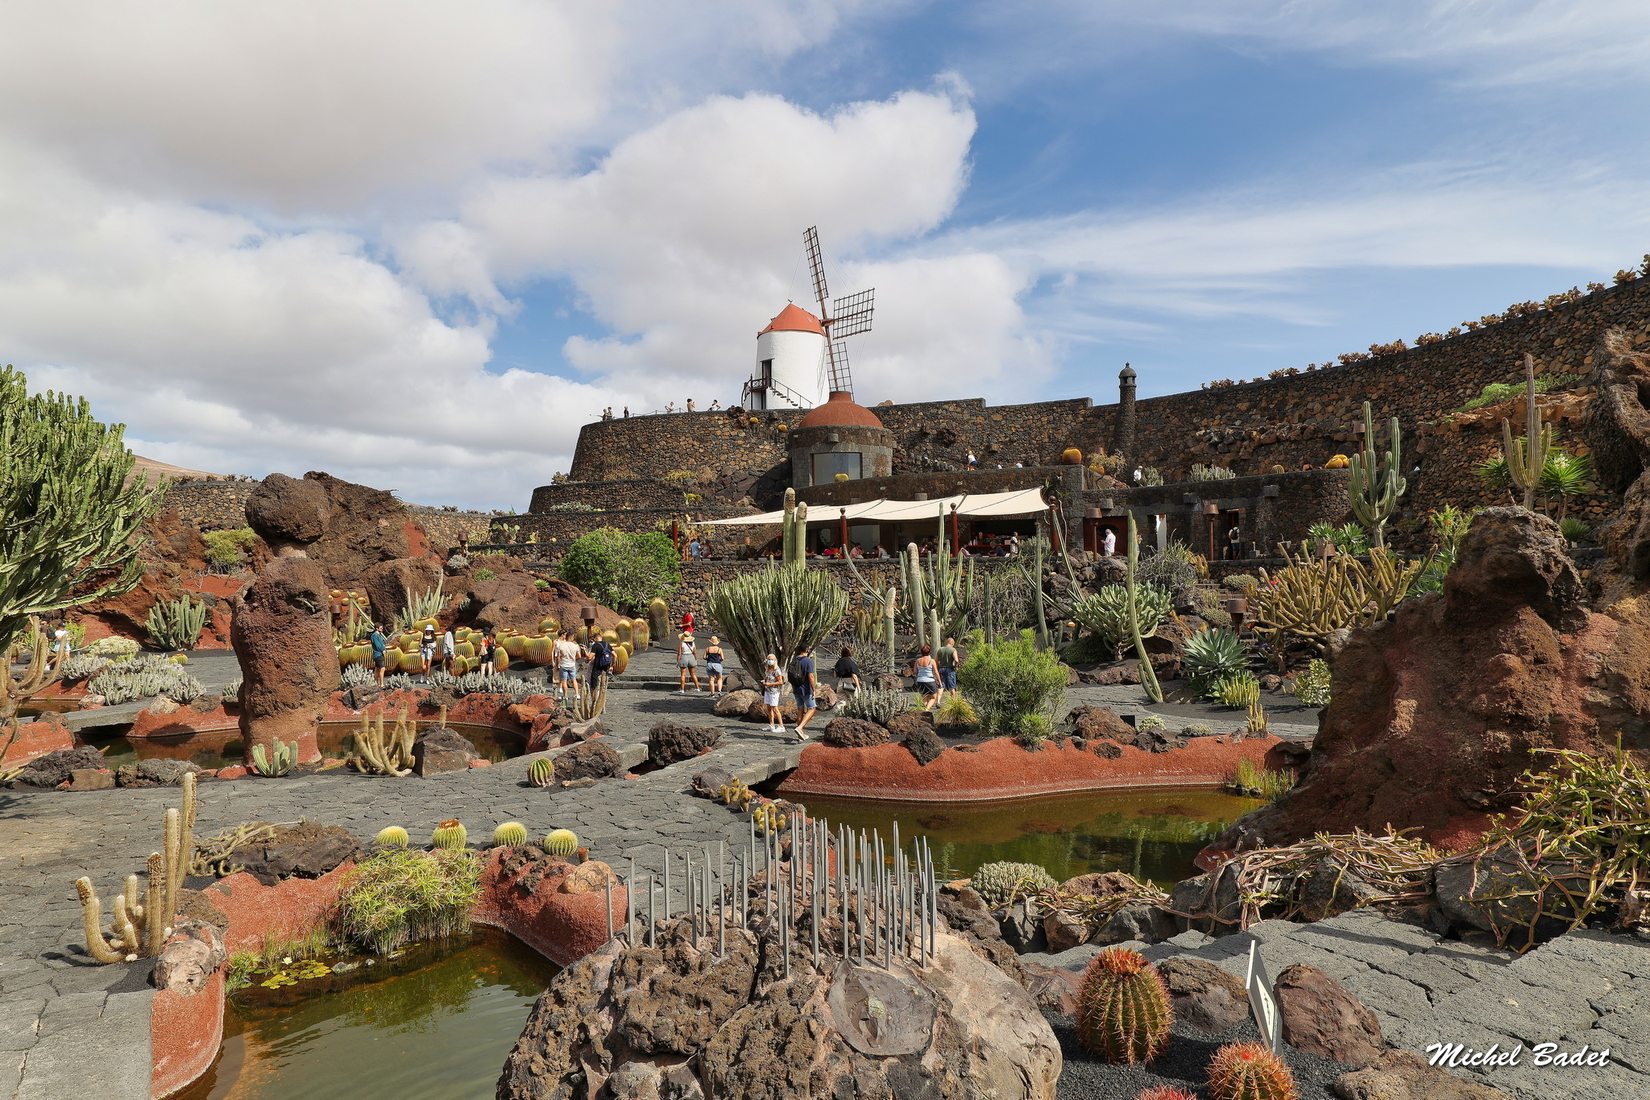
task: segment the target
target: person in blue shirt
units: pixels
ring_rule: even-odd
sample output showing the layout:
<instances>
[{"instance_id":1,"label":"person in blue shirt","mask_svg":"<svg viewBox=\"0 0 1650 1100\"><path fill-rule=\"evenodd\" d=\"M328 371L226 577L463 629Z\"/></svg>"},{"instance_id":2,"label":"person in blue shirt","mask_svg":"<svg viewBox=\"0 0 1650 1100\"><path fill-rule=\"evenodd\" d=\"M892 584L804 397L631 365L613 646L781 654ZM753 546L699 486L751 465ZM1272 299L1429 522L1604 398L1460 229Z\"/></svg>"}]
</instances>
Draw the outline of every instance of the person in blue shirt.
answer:
<instances>
[{"instance_id":1,"label":"person in blue shirt","mask_svg":"<svg viewBox=\"0 0 1650 1100\"><path fill-rule=\"evenodd\" d=\"M380 627L374 624L369 624L372 657L377 676L379 686L383 688L385 677L385 667L387 640Z\"/></svg>"},{"instance_id":2,"label":"person in blue shirt","mask_svg":"<svg viewBox=\"0 0 1650 1100\"><path fill-rule=\"evenodd\" d=\"M805 645L799 649L791 664L790 675L791 686L796 700L799 716L795 731L799 740L807 740L806 726L815 714L815 693L817 682L811 648Z\"/></svg>"}]
</instances>

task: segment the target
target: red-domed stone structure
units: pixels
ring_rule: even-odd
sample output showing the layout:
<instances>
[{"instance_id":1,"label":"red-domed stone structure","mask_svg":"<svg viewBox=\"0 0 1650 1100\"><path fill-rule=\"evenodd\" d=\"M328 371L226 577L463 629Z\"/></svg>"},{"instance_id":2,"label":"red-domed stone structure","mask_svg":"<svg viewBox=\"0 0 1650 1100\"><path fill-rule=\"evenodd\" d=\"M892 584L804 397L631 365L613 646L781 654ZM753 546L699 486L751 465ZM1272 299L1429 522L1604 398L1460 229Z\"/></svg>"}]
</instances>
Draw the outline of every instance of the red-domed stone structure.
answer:
<instances>
[{"instance_id":1,"label":"red-domed stone structure","mask_svg":"<svg viewBox=\"0 0 1650 1100\"><path fill-rule=\"evenodd\" d=\"M895 439L876 415L854 401L850 392L832 391L827 401L807 412L789 436L788 447L793 486L798 490L841 480L851 481L889 476L892 472Z\"/></svg>"}]
</instances>

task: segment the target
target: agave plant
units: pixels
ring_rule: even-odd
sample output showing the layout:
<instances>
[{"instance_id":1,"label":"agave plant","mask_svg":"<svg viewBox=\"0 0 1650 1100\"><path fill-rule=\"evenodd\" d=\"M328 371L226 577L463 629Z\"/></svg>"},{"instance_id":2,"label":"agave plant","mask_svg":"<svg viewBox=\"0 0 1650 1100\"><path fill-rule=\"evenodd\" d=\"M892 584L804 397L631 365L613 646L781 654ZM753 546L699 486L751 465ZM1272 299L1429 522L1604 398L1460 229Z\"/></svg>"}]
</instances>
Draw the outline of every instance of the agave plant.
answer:
<instances>
[{"instance_id":1,"label":"agave plant","mask_svg":"<svg viewBox=\"0 0 1650 1100\"><path fill-rule=\"evenodd\" d=\"M1221 678L1246 669L1249 655L1245 643L1233 630L1223 627L1202 630L1185 641L1182 654L1182 666L1190 674L1194 688L1201 694L1206 694Z\"/></svg>"},{"instance_id":2,"label":"agave plant","mask_svg":"<svg viewBox=\"0 0 1650 1100\"><path fill-rule=\"evenodd\" d=\"M1589 457L1555 449L1548 453L1539 479L1539 490L1546 498L1557 497L1559 501L1558 520L1566 519L1569 500L1590 490L1592 486L1592 466Z\"/></svg>"}]
</instances>

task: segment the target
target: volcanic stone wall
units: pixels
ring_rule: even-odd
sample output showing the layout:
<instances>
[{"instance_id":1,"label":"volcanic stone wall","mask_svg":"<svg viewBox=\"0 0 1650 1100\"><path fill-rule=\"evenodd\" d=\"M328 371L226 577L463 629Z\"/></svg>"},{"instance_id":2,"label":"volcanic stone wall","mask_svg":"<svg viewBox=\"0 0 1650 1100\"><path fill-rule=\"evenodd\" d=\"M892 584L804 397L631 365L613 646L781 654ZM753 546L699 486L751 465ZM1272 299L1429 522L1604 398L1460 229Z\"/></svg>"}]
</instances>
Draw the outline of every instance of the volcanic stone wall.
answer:
<instances>
[{"instance_id":1,"label":"volcanic stone wall","mask_svg":"<svg viewBox=\"0 0 1650 1100\"><path fill-rule=\"evenodd\" d=\"M169 485L162 507L177 510L182 519L204 531L247 527L245 507L248 498L259 482L244 478L182 480ZM472 542L482 542L492 518L488 513L406 505L407 512L423 529L431 545L439 550L457 546L460 532L467 532Z\"/></svg>"}]
</instances>

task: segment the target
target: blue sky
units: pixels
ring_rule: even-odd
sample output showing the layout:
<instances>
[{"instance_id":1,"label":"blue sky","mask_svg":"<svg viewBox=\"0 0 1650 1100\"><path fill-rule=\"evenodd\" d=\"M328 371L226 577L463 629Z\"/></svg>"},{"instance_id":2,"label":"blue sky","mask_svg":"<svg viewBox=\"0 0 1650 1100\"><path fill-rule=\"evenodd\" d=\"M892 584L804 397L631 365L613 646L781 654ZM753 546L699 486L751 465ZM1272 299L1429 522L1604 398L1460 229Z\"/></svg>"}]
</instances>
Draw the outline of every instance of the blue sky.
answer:
<instances>
[{"instance_id":1,"label":"blue sky","mask_svg":"<svg viewBox=\"0 0 1650 1100\"><path fill-rule=\"evenodd\" d=\"M147 455L237 474L324 469L429 502L512 508L568 461L579 424L603 408L737 397L760 326L790 298L807 299L800 230L819 224L836 293L876 285L877 328L855 341L855 376L860 399L1113 397L1117 369L1131 360L1146 395L1261 374L1429 331L1611 274L1650 251L1646 128L1650 3L1529 0L1191 0L1152 6L1101 0L1025 6L738 0L695 7L631 0L601 5L505 0L473 11L437 2L261 5L160 0L141 9L112 2L78 23L49 3L18 2L0 11L0 353L44 385L84 393Z\"/></svg>"}]
</instances>

